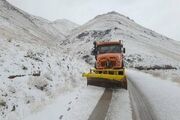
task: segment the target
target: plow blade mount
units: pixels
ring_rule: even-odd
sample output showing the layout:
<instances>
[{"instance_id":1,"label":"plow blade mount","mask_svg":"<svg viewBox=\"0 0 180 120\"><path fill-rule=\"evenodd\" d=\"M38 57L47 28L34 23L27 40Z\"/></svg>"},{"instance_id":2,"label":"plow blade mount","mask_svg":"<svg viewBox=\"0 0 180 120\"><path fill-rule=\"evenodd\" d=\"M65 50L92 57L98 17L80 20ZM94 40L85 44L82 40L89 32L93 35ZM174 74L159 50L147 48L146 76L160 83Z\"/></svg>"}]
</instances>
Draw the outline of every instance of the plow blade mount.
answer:
<instances>
[{"instance_id":1,"label":"plow blade mount","mask_svg":"<svg viewBox=\"0 0 180 120\"><path fill-rule=\"evenodd\" d=\"M111 88L122 88L127 89L127 82L126 77L124 70L125 69L115 70L111 69L101 70L91 69L89 73L85 73L84 72L83 77L87 77L87 85L100 86L100 87Z\"/></svg>"}]
</instances>

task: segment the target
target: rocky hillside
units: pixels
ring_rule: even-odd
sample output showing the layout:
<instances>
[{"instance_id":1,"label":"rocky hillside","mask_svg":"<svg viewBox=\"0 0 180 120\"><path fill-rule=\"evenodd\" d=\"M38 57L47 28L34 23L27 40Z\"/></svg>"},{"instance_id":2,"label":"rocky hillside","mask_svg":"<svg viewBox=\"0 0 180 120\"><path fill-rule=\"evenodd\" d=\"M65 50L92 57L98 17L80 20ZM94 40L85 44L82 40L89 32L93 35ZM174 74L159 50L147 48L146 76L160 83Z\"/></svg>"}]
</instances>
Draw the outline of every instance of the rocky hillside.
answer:
<instances>
[{"instance_id":1,"label":"rocky hillside","mask_svg":"<svg viewBox=\"0 0 180 120\"><path fill-rule=\"evenodd\" d=\"M180 42L175 41L165 36L161 35L138 24L129 18L116 12L109 12L109 13L101 15L98 16L81 26L74 30L73 31L71 35L64 41L60 45L65 45L67 48L66 52L70 54L74 54L84 59L89 63L93 63L92 61L93 59L91 55L90 57L90 53L93 43L92 45L93 41L112 40L123 40L126 48L127 53L126 54L126 61L127 67L138 67L142 66L146 67L159 66L164 66L168 65L177 66L179 63L180 57Z\"/></svg>"}]
</instances>

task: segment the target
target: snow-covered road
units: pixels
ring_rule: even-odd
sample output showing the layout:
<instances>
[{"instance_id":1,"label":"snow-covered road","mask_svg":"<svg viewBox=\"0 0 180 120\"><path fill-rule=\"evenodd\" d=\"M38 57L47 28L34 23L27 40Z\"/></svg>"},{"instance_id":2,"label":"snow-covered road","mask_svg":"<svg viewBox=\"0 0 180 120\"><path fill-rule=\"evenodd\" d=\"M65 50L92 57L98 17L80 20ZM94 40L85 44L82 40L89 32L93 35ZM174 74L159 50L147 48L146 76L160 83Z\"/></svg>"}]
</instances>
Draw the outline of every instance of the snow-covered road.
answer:
<instances>
[{"instance_id":1,"label":"snow-covered road","mask_svg":"<svg viewBox=\"0 0 180 120\"><path fill-rule=\"evenodd\" d=\"M33 114L25 119L26 120L74 120L72 119L81 120L88 120L93 111L104 92L104 88L91 86L81 89L77 89L73 91L62 94L57 99L47 106L38 112L37 111L33 113L31 113ZM113 90L112 98L108 112L106 118L106 120L119 120L121 117L121 120L131 120L132 116L128 91L126 90L120 89L118 90Z\"/></svg>"},{"instance_id":2,"label":"snow-covered road","mask_svg":"<svg viewBox=\"0 0 180 120\"><path fill-rule=\"evenodd\" d=\"M88 120L105 120L107 112L108 112L108 109L111 102L113 90L109 88L105 89L105 90L103 94L98 102L91 115L90 115Z\"/></svg>"},{"instance_id":3,"label":"snow-covered road","mask_svg":"<svg viewBox=\"0 0 180 120\"><path fill-rule=\"evenodd\" d=\"M135 89L136 92L137 90L139 95L140 94L144 101L146 107L147 105L148 109L147 111L152 115L150 115L151 119L156 120L180 120L180 102L179 104L180 98L180 89L179 84L174 83L170 81L164 80L157 78L156 78L151 75L143 73L138 71L132 70L128 70L127 73L129 81L130 81Z\"/></svg>"},{"instance_id":4,"label":"snow-covered road","mask_svg":"<svg viewBox=\"0 0 180 120\"><path fill-rule=\"evenodd\" d=\"M37 112L25 119L26 120L66 120L74 120L72 119L81 120L87 120L89 116L93 110L97 103L104 91L104 88L89 86L89 87L81 89L77 89L67 93L62 94L51 104L47 106L41 111Z\"/></svg>"},{"instance_id":5,"label":"snow-covered road","mask_svg":"<svg viewBox=\"0 0 180 120\"><path fill-rule=\"evenodd\" d=\"M127 73L129 82L129 91L122 89L113 89L112 99L105 119L108 120L130 120L134 119L143 120L143 119L150 120L180 120L180 107L179 103L180 97L180 88L177 84L172 82L159 79L152 76L138 71L132 70L128 70ZM76 89L62 94L55 100L50 104L46 106L41 110L37 112L37 111L33 113L28 117L24 120L40 120L38 119L47 120L74 120L72 119L81 120L88 120L93 111L104 92L104 88L99 87L87 86L89 87ZM131 103L130 101L131 98ZM132 113L133 110L133 115Z\"/></svg>"},{"instance_id":6,"label":"snow-covered road","mask_svg":"<svg viewBox=\"0 0 180 120\"><path fill-rule=\"evenodd\" d=\"M131 81L128 81L129 95L130 95L132 110L132 116L133 120L153 120L153 114L152 114L150 110L149 112L149 107L147 102L145 98L144 100L144 97L138 89L133 85Z\"/></svg>"},{"instance_id":7,"label":"snow-covered road","mask_svg":"<svg viewBox=\"0 0 180 120\"><path fill-rule=\"evenodd\" d=\"M113 90L113 93L112 98L108 112L105 120L132 120L132 112L129 96L129 92L127 90L123 89L117 89Z\"/></svg>"}]
</instances>

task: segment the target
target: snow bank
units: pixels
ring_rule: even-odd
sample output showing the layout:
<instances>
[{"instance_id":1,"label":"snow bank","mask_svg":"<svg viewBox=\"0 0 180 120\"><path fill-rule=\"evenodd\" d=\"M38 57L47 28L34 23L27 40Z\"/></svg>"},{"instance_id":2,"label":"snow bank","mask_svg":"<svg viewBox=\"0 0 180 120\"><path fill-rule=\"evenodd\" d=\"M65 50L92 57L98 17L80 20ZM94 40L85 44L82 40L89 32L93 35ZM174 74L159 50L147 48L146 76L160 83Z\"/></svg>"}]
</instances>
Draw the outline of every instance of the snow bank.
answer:
<instances>
[{"instance_id":1,"label":"snow bank","mask_svg":"<svg viewBox=\"0 0 180 120\"><path fill-rule=\"evenodd\" d=\"M180 84L180 69L176 69L178 70L153 70L143 71L143 72L151 74L156 77L160 77L161 79L166 80L172 81L177 83Z\"/></svg>"},{"instance_id":2,"label":"snow bank","mask_svg":"<svg viewBox=\"0 0 180 120\"><path fill-rule=\"evenodd\" d=\"M17 120L21 119L32 112L37 111L47 104L53 99L57 97L57 96L65 91L70 90L74 88L80 87L85 85L85 80L81 76L82 72L87 71L88 69L86 64L82 61L75 58L62 53L61 49L50 49L45 46L41 46L33 44L26 44L22 42L18 42L14 41L9 42L3 39L0 39L0 78L1 82L0 87L0 119L8 120L12 120L12 117L17 119Z\"/></svg>"},{"instance_id":3,"label":"snow bank","mask_svg":"<svg viewBox=\"0 0 180 120\"><path fill-rule=\"evenodd\" d=\"M151 75L136 71L132 70L128 70L127 73L129 81L131 81L136 88L140 91L147 101L148 104L149 102L149 110L151 110L154 114L157 120L179 120L180 118L180 102L179 104L180 96L180 88L178 85L178 84L168 81L163 80L158 78L156 78Z\"/></svg>"}]
</instances>

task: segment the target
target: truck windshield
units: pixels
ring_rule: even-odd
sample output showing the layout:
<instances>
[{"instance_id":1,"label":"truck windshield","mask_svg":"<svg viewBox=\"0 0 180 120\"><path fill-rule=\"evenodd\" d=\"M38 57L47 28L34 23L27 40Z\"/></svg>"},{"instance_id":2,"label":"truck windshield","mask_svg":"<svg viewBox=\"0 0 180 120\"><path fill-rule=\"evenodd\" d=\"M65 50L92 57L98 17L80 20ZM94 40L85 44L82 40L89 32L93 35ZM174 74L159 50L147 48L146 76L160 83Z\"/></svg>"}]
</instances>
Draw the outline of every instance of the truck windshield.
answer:
<instances>
[{"instance_id":1,"label":"truck windshield","mask_svg":"<svg viewBox=\"0 0 180 120\"><path fill-rule=\"evenodd\" d=\"M103 46L98 46L97 48L98 54L111 53L121 53L121 46L119 45L107 45Z\"/></svg>"}]
</instances>

